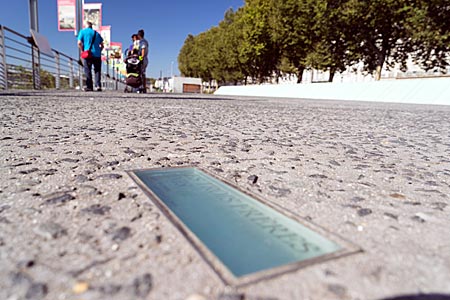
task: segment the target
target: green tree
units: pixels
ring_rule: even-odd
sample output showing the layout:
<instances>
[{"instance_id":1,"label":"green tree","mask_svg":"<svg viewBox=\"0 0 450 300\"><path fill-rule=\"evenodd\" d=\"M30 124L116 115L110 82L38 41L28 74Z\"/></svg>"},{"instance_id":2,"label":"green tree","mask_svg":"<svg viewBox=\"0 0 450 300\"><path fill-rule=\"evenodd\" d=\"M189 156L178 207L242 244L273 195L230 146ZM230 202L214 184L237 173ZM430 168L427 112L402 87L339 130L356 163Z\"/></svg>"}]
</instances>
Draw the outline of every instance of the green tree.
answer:
<instances>
[{"instance_id":1,"label":"green tree","mask_svg":"<svg viewBox=\"0 0 450 300\"><path fill-rule=\"evenodd\" d=\"M231 83L246 82L247 78L263 82L276 76L295 73L300 84L305 68L311 68L330 71L329 81L333 81L334 73L340 72L357 63L362 62L366 72L373 73L378 81L384 66L391 68L398 63L405 70L407 60L412 57L427 70L438 67L443 71L449 65L450 39L450 0L302 0L246 0L244 6L235 12L231 9L226 12L224 18L218 25L196 36L189 35L180 51L178 60L181 73L186 76L200 77L204 80L215 79L221 83Z\"/></svg>"},{"instance_id":2,"label":"green tree","mask_svg":"<svg viewBox=\"0 0 450 300\"><path fill-rule=\"evenodd\" d=\"M373 0L369 1L359 0L350 0L348 17L354 21L346 26L354 25L352 29L358 45L356 49L360 59L364 64L365 70L372 73L374 72L376 80L380 80L383 65L387 62L387 68L392 67L394 63L399 63L405 68L408 55L412 49L411 38L411 34L407 23L412 12L412 8L415 0Z\"/></svg>"},{"instance_id":3,"label":"green tree","mask_svg":"<svg viewBox=\"0 0 450 300\"><path fill-rule=\"evenodd\" d=\"M357 63L358 57L355 50L357 42L354 36L353 28L357 26L354 22L348 15L348 0L324 0L322 1L317 1L315 11L316 11L317 33L318 37L314 45L314 50L307 55L307 65L320 70L329 71L330 75L328 81L332 82L336 72L341 72L345 70L347 66Z\"/></svg>"},{"instance_id":4,"label":"green tree","mask_svg":"<svg viewBox=\"0 0 450 300\"><path fill-rule=\"evenodd\" d=\"M436 68L440 68L442 72L446 72L446 67L449 66L450 40L450 1L446 0L417 0L410 18L409 28L412 33L414 46L413 59L426 70Z\"/></svg>"},{"instance_id":5,"label":"green tree","mask_svg":"<svg viewBox=\"0 0 450 300\"><path fill-rule=\"evenodd\" d=\"M318 32L319 25L316 21L317 11L317 6L316 1L310 0L301 1L295 0L272 0L273 4L273 9L274 23L272 27L273 33L273 39L280 48L283 57L287 58L291 65L295 67L298 83L302 82L303 73L308 65L307 57L309 53L314 52L314 47L318 41L320 35Z\"/></svg>"},{"instance_id":6,"label":"green tree","mask_svg":"<svg viewBox=\"0 0 450 300\"><path fill-rule=\"evenodd\" d=\"M178 58L179 68L183 76L201 77L204 81L210 81L221 76L220 70L220 66L222 62L220 50L220 30L217 26L212 28L196 36L189 35L180 51Z\"/></svg>"},{"instance_id":7,"label":"green tree","mask_svg":"<svg viewBox=\"0 0 450 300\"><path fill-rule=\"evenodd\" d=\"M206 79L210 77L207 73L208 72L205 60L206 59L205 55L206 51L205 48L209 50L208 39L208 32L204 32L196 36L190 34L186 39L184 44L180 51L178 58L178 62L180 71L183 76L194 77L198 77Z\"/></svg>"},{"instance_id":8,"label":"green tree","mask_svg":"<svg viewBox=\"0 0 450 300\"><path fill-rule=\"evenodd\" d=\"M277 66L276 74L277 78L276 79L278 84L279 80L279 77L283 75L288 75L289 77L293 74L296 74L296 69L289 60L288 58L282 56Z\"/></svg>"},{"instance_id":9,"label":"green tree","mask_svg":"<svg viewBox=\"0 0 450 300\"><path fill-rule=\"evenodd\" d=\"M41 89L52 89L56 88L56 80L52 73L51 73L48 71L41 69L40 70Z\"/></svg>"},{"instance_id":10,"label":"green tree","mask_svg":"<svg viewBox=\"0 0 450 300\"><path fill-rule=\"evenodd\" d=\"M243 10L243 14L238 20L241 29L243 33L243 38L239 48L239 53L240 61L245 65L246 73L259 82L264 82L267 78L272 76L274 71L277 69L277 65L280 59L280 50L273 38L273 30L274 26L272 17L273 11L273 0L247 0Z\"/></svg>"},{"instance_id":11,"label":"green tree","mask_svg":"<svg viewBox=\"0 0 450 300\"><path fill-rule=\"evenodd\" d=\"M213 78L212 74L214 58L214 50L215 36L217 32L217 28L213 28L200 34L196 38L196 45L195 49L197 66L197 77L201 78L205 81L211 81Z\"/></svg>"},{"instance_id":12,"label":"green tree","mask_svg":"<svg viewBox=\"0 0 450 300\"><path fill-rule=\"evenodd\" d=\"M178 63L179 69L182 75L184 76L191 77L195 77L196 73L195 67L196 68L194 60L195 58L195 38L193 35L189 34L186 39L182 47L178 56Z\"/></svg>"},{"instance_id":13,"label":"green tree","mask_svg":"<svg viewBox=\"0 0 450 300\"><path fill-rule=\"evenodd\" d=\"M244 80L247 75L246 69L244 69L244 65L239 55L239 50L243 36L242 28L241 27L242 23L236 21L242 16L242 8L235 12L231 8L225 13L224 20L219 25L219 32L217 37L216 50L217 54L216 59L218 60L215 68L213 71L213 77L220 83L232 83L236 84Z\"/></svg>"}]
</instances>

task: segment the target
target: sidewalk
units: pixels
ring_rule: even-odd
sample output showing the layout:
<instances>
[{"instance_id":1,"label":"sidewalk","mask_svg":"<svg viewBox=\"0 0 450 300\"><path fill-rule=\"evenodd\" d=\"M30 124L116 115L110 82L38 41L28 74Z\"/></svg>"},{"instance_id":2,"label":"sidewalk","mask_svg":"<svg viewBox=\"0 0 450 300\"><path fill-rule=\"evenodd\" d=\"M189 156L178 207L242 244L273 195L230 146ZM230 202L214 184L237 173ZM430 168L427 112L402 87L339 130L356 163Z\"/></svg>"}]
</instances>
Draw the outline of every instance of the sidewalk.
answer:
<instances>
[{"instance_id":1,"label":"sidewalk","mask_svg":"<svg viewBox=\"0 0 450 300\"><path fill-rule=\"evenodd\" d=\"M420 293L450 295L450 206L450 107L443 106L253 98L205 95L144 94L58 92L0 92L0 299L215 299L279 300L288 299L379 299ZM235 290L225 286L204 260L126 174L128 170L170 166L199 166L352 242L364 249L363 253L318 264Z\"/></svg>"}]
</instances>

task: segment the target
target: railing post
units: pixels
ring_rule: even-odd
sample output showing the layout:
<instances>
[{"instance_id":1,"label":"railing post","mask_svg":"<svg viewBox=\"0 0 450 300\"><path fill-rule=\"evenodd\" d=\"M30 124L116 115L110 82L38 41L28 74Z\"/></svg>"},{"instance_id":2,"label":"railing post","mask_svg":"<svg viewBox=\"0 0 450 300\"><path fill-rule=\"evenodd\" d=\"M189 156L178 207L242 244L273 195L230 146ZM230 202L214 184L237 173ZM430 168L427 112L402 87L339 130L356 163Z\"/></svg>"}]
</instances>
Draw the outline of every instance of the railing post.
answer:
<instances>
[{"instance_id":1,"label":"railing post","mask_svg":"<svg viewBox=\"0 0 450 300\"><path fill-rule=\"evenodd\" d=\"M33 82L33 88L38 90L41 89L40 70L40 56L39 49L34 45L32 45L32 62Z\"/></svg>"},{"instance_id":2,"label":"railing post","mask_svg":"<svg viewBox=\"0 0 450 300\"><path fill-rule=\"evenodd\" d=\"M69 67L70 71L69 78L69 86L72 90L74 87L74 73L73 60L71 59L69 59Z\"/></svg>"},{"instance_id":3,"label":"railing post","mask_svg":"<svg viewBox=\"0 0 450 300\"><path fill-rule=\"evenodd\" d=\"M84 86L83 81L83 66L79 64L78 63L78 67L79 83L80 91L82 91Z\"/></svg>"},{"instance_id":4,"label":"railing post","mask_svg":"<svg viewBox=\"0 0 450 300\"><path fill-rule=\"evenodd\" d=\"M55 51L55 55L56 71L55 85L56 89L60 89L60 82L61 75L60 58L60 53Z\"/></svg>"},{"instance_id":5,"label":"railing post","mask_svg":"<svg viewBox=\"0 0 450 300\"><path fill-rule=\"evenodd\" d=\"M6 90L8 89L8 74L6 59L5 35L5 33L3 25L0 25L0 45L1 49L0 56L0 88L2 88Z\"/></svg>"},{"instance_id":6,"label":"railing post","mask_svg":"<svg viewBox=\"0 0 450 300\"><path fill-rule=\"evenodd\" d=\"M112 74L113 78L112 76L111 89L112 90L114 90L115 74L115 59L113 59Z\"/></svg>"},{"instance_id":7,"label":"railing post","mask_svg":"<svg viewBox=\"0 0 450 300\"><path fill-rule=\"evenodd\" d=\"M116 68L116 75L115 86L115 90L118 90L118 82L119 72L119 68Z\"/></svg>"}]
</instances>

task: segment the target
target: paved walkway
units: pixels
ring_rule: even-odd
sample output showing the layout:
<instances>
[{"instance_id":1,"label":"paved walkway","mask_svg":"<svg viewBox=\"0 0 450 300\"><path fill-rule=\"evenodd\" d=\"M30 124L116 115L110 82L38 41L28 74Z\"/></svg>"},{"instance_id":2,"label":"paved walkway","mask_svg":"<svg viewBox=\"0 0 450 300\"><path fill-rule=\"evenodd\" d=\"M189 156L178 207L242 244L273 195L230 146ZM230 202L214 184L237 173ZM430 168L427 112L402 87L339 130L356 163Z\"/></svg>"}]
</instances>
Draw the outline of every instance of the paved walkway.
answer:
<instances>
[{"instance_id":1,"label":"paved walkway","mask_svg":"<svg viewBox=\"0 0 450 300\"><path fill-rule=\"evenodd\" d=\"M381 299L421 293L450 295L450 130L450 107L370 103L244 98L211 96L103 93L17 92L0 95L0 299L212 299L216 300L349 299ZM351 241L364 249L363 253L316 265L238 289L226 287L203 259L125 173L132 169L189 165L202 167Z\"/></svg>"}]
</instances>

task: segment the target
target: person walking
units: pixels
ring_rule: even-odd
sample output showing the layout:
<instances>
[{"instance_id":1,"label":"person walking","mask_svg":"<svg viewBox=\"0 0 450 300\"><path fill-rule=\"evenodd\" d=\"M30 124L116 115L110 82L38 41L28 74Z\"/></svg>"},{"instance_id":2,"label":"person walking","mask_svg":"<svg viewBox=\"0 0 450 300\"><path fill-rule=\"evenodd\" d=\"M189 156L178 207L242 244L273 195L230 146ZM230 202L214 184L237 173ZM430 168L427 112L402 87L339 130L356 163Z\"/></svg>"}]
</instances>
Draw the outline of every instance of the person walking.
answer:
<instances>
[{"instance_id":1,"label":"person walking","mask_svg":"<svg viewBox=\"0 0 450 300\"><path fill-rule=\"evenodd\" d=\"M82 53L88 51L91 53L89 54L82 55L82 58L86 80L86 86L85 91L93 91L92 65L94 67L95 79L95 83L96 91L102 91L101 84L101 67L102 63L101 58L101 52L104 46L103 43L103 39L99 33L92 28L93 24L91 22L87 22L88 27L80 31L78 37L78 46L81 52Z\"/></svg>"},{"instance_id":2,"label":"person walking","mask_svg":"<svg viewBox=\"0 0 450 300\"><path fill-rule=\"evenodd\" d=\"M145 34L143 29L140 29L137 34L139 42L139 59L144 61L143 62L143 71L142 75L143 83L143 93L146 93L147 89L146 88L146 69L148 65L148 60L149 44L147 40L144 37Z\"/></svg>"}]
</instances>

